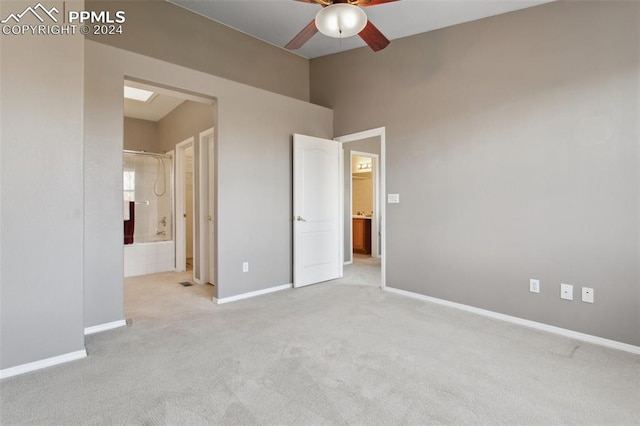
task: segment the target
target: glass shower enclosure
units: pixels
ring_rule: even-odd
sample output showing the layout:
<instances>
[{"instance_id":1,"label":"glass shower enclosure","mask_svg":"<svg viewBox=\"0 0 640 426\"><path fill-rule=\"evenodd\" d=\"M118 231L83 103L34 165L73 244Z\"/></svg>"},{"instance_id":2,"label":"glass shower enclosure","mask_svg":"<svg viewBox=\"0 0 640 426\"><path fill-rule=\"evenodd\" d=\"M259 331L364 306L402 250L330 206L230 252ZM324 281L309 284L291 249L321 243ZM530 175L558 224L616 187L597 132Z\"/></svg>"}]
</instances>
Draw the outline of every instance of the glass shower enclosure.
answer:
<instances>
[{"instance_id":1,"label":"glass shower enclosure","mask_svg":"<svg viewBox=\"0 0 640 426\"><path fill-rule=\"evenodd\" d=\"M125 257L125 276L138 275L175 270L175 246L173 240L173 158L168 155L124 150L123 155L123 202Z\"/></svg>"}]
</instances>

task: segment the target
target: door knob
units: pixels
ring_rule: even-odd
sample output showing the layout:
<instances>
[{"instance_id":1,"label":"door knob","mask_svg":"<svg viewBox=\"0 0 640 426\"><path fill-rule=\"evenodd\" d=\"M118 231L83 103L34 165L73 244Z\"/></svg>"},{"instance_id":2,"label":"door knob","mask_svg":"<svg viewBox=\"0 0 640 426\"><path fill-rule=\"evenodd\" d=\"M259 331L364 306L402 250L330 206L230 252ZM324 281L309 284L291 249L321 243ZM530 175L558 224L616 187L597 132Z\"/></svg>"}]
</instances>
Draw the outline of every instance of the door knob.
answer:
<instances>
[{"instance_id":1,"label":"door knob","mask_svg":"<svg viewBox=\"0 0 640 426\"><path fill-rule=\"evenodd\" d=\"M306 222L306 220L300 216L296 216L296 221Z\"/></svg>"}]
</instances>

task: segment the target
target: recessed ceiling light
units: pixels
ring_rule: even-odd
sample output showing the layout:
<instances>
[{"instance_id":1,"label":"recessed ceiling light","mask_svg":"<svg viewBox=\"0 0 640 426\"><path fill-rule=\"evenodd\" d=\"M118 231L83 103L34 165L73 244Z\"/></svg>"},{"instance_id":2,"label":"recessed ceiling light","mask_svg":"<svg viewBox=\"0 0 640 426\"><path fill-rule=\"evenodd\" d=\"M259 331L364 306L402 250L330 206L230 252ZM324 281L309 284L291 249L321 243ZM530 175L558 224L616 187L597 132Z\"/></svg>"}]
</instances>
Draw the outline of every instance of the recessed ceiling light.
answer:
<instances>
[{"instance_id":1,"label":"recessed ceiling light","mask_svg":"<svg viewBox=\"0 0 640 426\"><path fill-rule=\"evenodd\" d=\"M132 87L124 86L124 96L125 98L143 102L146 102L150 100L154 94L154 92L146 90L134 88Z\"/></svg>"}]
</instances>

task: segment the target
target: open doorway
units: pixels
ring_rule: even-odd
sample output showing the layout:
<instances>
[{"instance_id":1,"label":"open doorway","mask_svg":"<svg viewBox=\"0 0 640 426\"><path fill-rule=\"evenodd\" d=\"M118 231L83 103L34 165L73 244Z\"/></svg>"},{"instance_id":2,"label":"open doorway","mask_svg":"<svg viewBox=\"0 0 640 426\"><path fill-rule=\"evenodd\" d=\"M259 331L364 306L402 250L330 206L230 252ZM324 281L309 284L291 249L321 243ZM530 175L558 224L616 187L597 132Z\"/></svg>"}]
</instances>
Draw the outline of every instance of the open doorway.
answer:
<instances>
[{"instance_id":1,"label":"open doorway","mask_svg":"<svg viewBox=\"0 0 640 426\"><path fill-rule=\"evenodd\" d=\"M351 243L351 262L354 258L379 257L379 243L378 220L379 213L378 175L378 160L379 156L375 154L351 150L350 154L351 172L350 201L352 222Z\"/></svg>"},{"instance_id":2,"label":"open doorway","mask_svg":"<svg viewBox=\"0 0 640 426\"><path fill-rule=\"evenodd\" d=\"M336 138L337 141L342 143L343 153L343 196L344 200L343 217L343 233L344 273L345 281L384 288L385 284L385 252L384 243L385 231L384 227L385 211L383 199L385 189L384 180L384 154L385 132L383 127Z\"/></svg>"},{"instance_id":3,"label":"open doorway","mask_svg":"<svg viewBox=\"0 0 640 426\"><path fill-rule=\"evenodd\" d=\"M124 130L125 165L123 173L125 206L123 213L125 217L125 277L171 272L183 272L182 280L203 284L215 282L215 253L212 249L215 245L214 183L215 165L213 154L215 143L214 127L216 114L215 102L211 99L125 79ZM127 165L126 154L134 158L137 169ZM127 241L126 229L135 230ZM201 135L206 135L204 142Z\"/></svg>"},{"instance_id":4,"label":"open doorway","mask_svg":"<svg viewBox=\"0 0 640 426\"><path fill-rule=\"evenodd\" d=\"M293 235L293 262L294 266L293 287L300 287L338 278L341 283L385 287L385 206L382 201L385 188L385 128L379 128L335 138L331 140L297 134L293 137ZM370 168L372 182L371 204L354 213L352 202L353 168L358 168L352 162L352 150L355 156L368 156L370 164L364 167ZM354 223L355 219L364 219L374 223L375 244L362 262L354 262L353 243ZM372 229L369 225L369 239Z\"/></svg>"}]
</instances>

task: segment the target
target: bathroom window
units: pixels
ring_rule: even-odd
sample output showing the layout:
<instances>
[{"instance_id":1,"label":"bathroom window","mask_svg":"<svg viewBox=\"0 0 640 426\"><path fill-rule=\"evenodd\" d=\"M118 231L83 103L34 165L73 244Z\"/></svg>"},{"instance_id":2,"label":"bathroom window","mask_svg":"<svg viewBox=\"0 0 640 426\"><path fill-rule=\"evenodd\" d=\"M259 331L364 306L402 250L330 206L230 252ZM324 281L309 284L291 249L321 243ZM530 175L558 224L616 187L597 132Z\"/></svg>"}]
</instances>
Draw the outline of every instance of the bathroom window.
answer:
<instances>
[{"instance_id":1,"label":"bathroom window","mask_svg":"<svg viewBox=\"0 0 640 426\"><path fill-rule=\"evenodd\" d=\"M123 170L123 197L124 201L135 201L135 170Z\"/></svg>"},{"instance_id":2,"label":"bathroom window","mask_svg":"<svg viewBox=\"0 0 640 426\"><path fill-rule=\"evenodd\" d=\"M135 224L134 241L138 243L172 241L172 191L171 186L172 168L171 157L160 154L147 154L124 152L123 157L122 187L123 191L123 199L125 203L135 202Z\"/></svg>"}]
</instances>

